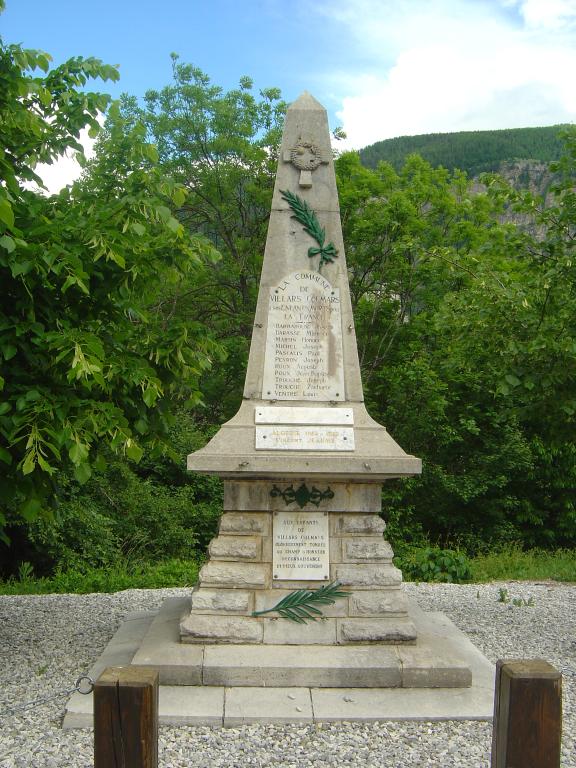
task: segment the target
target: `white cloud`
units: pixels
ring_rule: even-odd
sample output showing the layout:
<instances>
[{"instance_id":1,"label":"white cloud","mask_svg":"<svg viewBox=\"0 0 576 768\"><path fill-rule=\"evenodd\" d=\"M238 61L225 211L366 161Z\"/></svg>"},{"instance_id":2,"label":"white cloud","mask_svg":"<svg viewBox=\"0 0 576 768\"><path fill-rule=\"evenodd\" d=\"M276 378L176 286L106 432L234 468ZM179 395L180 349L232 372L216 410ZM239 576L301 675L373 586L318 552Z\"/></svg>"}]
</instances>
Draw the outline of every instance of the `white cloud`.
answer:
<instances>
[{"instance_id":1,"label":"white cloud","mask_svg":"<svg viewBox=\"0 0 576 768\"><path fill-rule=\"evenodd\" d=\"M393 136L450 131L544 125L576 121L576 91L572 82L576 69L576 0L409 0L399 3L388 0L331 0L330 6L323 3L315 6L332 24L345 25L357 65L326 76L331 89L342 105L337 114L348 136L347 146L357 148Z\"/></svg>"},{"instance_id":2,"label":"white cloud","mask_svg":"<svg viewBox=\"0 0 576 768\"><path fill-rule=\"evenodd\" d=\"M576 0L525 0L522 2L518 3L520 11L528 27L554 30L558 30L566 27L574 26L576 14Z\"/></svg>"},{"instance_id":3,"label":"white cloud","mask_svg":"<svg viewBox=\"0 0 576 768\"><path fill-rule=\"evenodd\" d=\"M36 174L41 178L49 193L56 194L65 186L72 183L82 174L82 168L76 159L76 151L69 150L63 155L50 164L38 164L34 169ZM93 158L95 140L88 136L88 127L80 131L79 140L83 147L86 158ZM101 123L103 122L103 116L98 118ZM36 184L32 186L36 189Z\"/></svg>"}]
</instances>

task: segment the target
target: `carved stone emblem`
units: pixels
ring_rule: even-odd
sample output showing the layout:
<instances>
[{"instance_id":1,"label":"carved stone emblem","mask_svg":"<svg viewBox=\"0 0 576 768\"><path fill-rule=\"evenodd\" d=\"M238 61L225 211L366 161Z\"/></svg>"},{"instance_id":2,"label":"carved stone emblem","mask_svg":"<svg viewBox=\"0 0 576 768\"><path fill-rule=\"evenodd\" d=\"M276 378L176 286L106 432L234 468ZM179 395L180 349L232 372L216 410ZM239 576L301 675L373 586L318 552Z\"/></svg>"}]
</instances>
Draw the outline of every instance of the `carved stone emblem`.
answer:
<instances>
[{"instance_id":1,"label":"carved stone emblem","mask_svg":"<svg viewBox=\"0 0 576 768\"><path fill-rule=\"evenodd\" d=\"M318 147L312 142L300 140L296 146L291 149L290 154L292 164L300 170L314 170L322 163L322 156Z\"/></svg>"},{"instance_id":2,"label":"carved stone emblem","mask_svg":"<svg viewBox=\"0 0 576 768\"><path fill-rule=\"evenodd\" d=\"M312 187L312 171L316 170L320 165L328 163L330 159L325 154L314 142L300 138L296 145L288 151L284 153L284 161L289 162L300 171L299 187L308 188Z\"/></svg>"}]
</instances>

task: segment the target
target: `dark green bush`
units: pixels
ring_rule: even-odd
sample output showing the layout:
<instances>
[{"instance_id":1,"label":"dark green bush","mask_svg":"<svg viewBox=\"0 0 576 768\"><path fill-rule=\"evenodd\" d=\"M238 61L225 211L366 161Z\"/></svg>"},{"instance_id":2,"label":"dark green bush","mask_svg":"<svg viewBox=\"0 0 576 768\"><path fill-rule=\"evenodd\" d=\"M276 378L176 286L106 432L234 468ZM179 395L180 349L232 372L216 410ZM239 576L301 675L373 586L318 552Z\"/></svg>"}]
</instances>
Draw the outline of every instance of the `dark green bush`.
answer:
<instances>
[{"instance_id":1,"label":"dark green bush","mask_svg":"<svg viewBox=\"0 0 576 768\"><path fill-rule=\"evenodd\" d=\"M418 547L408 550L395 558L396 563L401 569L406 580L433 582L460 583L470 581L472 577L470 562L467 556L463 552L451 549L445 549L436 546Z\"/></svg>"}]
</instances>

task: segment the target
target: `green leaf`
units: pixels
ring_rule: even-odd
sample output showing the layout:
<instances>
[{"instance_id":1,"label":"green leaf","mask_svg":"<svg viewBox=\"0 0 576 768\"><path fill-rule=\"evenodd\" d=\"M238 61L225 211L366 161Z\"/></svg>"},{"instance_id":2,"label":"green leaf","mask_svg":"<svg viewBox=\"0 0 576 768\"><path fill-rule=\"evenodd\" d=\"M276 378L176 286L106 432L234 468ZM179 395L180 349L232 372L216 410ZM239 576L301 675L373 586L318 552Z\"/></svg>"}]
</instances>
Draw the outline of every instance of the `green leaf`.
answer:
<instances>
[{"instance_id":1,"label":"green leaf","mask_svg":"<svg viewBox=\"0 0 576 768\"><path fill-rule=\"evenodd\" d=\"M29 451L26 455L24 461L22 465L22 474L25 475L31 474L35 469L36 464L35 459L35 455L33 451Z\"/></svg>"},{"instance_id":2,"label":"green leaf","mask_svg":"<svg viewBox=\"0 0 576 768\"><path fill-rule=\"evenodd\" d=\"M20 507L19 511L21 515L27 522L31 522L37 518L42 508L42 502L37 498L33 497L26 500Z\"/></svg>"},{"instance_id":3,"label":"green leaf","mask_svg":"<svg viewBox=\"0 0 576 768\"><path fill-rule=\"evenodd\" d=\"M137 234L137 235L142 236L146 233L146 229L141 223L137 222L133 222L131 225L132 230Z\"/></svg>"},{"instance_id":4,"label":"green leaf","mask_svg":"<svg viewBox=\"0 0 576 768\"><path fill-rule=\"evenodd\" d=\"M46 472L51 475L55 473L56 469L49 464L41 455L38 455L38 463L41 468Z\"/></svg>"},{"instance_id":5,"label":"green leaf","mask_svg":"<svg viewBox=\"0 0 576 768\"><path fill-rule=\"evenodd\" d=\"M89 447L81 442L76 442L72 444L69 450L69 456L72 461L75 465L79 465L86 461L88 457L89 453Z\"/></svg>"},{"instance_id":6,"label":"green leaf","mask_svg":"<svg viewBox=\"0 0 576 768\"><path fill-rule=\"evenodd\" d=\"M151 386L147 386L143 392L143 399L145 403L148 407L152 407L155 403L158 397L158 392L156 388Z\"/></svg>"},{"instance_id":7,"label":"green leaf","mask_svg":"<svg viewBox=\"0 0 576 768\"><path fill-rule=\"evenodd\" d=\"M4 222L8 227L13 227L14 223L14 214L11 205L7 199L0 197L0 220Z\"/></svg>"},{"instance_id":8,"label":"green leaf","mask_svg":"<svg viewBox=\"0 0 576 768\"><path fill-rule=\"evenodd\" d=\"M92 470L88 462L84 462L74 467L74 476L77 481L81 484L85 484L90 478L92 474Z\"/></svg>"},{"instance_id":9,"label":"green leaf","mask_svg":"<svg viewBox=\"0 0 576 768\"><path fill-rule=\"evenodd\" d=\"M16 247L16 244L14 239L8 235L3 235L0 239L0 246L1 246L10 253L14 251Z\"/></svg>"},{"instance_id":10,"label":"green leaf","mask_svg":"<svg viewBox=\"0 0 576 768\"><path fill-rule=\"evenodd\" d=\"M8 343L7 345L2 346L2 353L5 360L7 361L13 358L17 353L17 347Z\"/></svg>"},{"instance_id":11,"label":"green leaf","mask_svg":"<svg viewBox=\"0 0 576 768\"><path fill-rule=\"evenodd\" d=\"M133 441L134 440L129 439L126 443L126 455L132 460L136 462L140 461L142 457L144 452L142 448Z\"/></svg>"},{"instance_id":12,"label":"green leaf","mask_svg":"<svg viewBox=\"0 0 576 768\"><path fill-rule=\"evenodd\" d=\"M12 462L12 456L8 450L2 447L0 447L0 460L4 462L5 464L10 465Z\"/></svg>"},{"instance_id":13,"label":"green leaf","mask_svg":"<svg viewBox=\"0 0 576 768\"><path fill-rule=\"evenodd\" d=\"M149 424L147 420L142 417L135 422L134 426L137 432L142 435L146 434L149 430Z\"/></svg>"},{"instance_id":14,"label":"green leaf","mask_svg":"<svg viewBox=\"0 0 576 768\"><path fill-rule=\"evenodd\" d=\"M178 220L171 216L166 223L169 230L176 234L178 234L183 230L182 226Z\"/></svg>"},{"instance_id":15,"label":"green leaf","mask_svg":"<svg viewBox=\"0 0 576 768\"><path fill-rule=\"evenodd\" d=\"M99 453L93 462L93 466L97 471L102 472L106 471L107 466L107 462L103 455Z\"/></svg>"},{"instance_id":16,"label":"green leaf","mask_svg":"<svg viewBox=\"0 0 576 768\"><path fill-rule=\"evenodd\" d=\"M158 151L155 145L147 143L143 145L143 151L145 156L153 163L157 163L159 158Z\"/></svg>"}]
</instances>

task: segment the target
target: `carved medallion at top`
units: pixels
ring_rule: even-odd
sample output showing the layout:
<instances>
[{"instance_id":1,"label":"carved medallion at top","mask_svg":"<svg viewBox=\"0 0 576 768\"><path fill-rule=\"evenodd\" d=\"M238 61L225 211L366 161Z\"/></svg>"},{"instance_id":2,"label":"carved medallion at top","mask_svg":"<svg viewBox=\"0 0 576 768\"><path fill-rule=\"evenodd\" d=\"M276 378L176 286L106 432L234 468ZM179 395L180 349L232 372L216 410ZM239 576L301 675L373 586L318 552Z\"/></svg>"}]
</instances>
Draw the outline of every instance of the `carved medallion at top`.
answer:
<instances>
[{"instance_id":1,"label":"carved medallion at top","mask_svg":"<svg viewBox=\"0 0 576 768\"><path fill-rule=\"evenodd\" d=\"M328 164L329 158L314 142L300 138L295 146L284 153L284 161L289 162L301 172L300 175L299 186L307 188L312 187L312 171L316 170L321 164Z\"/></svg>"}]
</instances>

